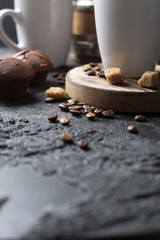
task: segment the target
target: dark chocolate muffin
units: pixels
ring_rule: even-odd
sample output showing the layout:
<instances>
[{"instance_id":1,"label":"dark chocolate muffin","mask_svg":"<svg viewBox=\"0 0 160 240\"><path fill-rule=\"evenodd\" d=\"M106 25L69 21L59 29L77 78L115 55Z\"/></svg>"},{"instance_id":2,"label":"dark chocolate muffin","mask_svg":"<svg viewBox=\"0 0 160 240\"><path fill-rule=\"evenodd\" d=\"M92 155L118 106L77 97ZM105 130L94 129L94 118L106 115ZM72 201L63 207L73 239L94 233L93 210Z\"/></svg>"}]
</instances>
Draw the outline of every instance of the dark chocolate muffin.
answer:
<instances>
[{"instance_id":1,"label":"dark chocolate muffin","mask_svg":"<svg viewBox=\"0 0 160 240\"><path fill-rule=\"evenodd\" d=\"M14 99L23 97L25 95L27 88L30 84L31 80L35 77L35 72L33 68L27 63L21 61L21 60L11 57L3 57L5 58L0 58L0 98L1 100L6 99Z\"/></svg>"},{"instance_id":2,"label":"dark chocolate muffin","mask_svg":"<svg viewBox=\"0 0 160 240\"><path fill-rule=\"evenodd\" d=\"M31 81L31 85L39 85L43 84L46 80L47 76L49 70L51 70L53 66L53 62L43 53L39 50L25 49L13 55L14 57L30 64L33 68L34 69L36 74L34 79Z\"/></svg>"}]
</instances>

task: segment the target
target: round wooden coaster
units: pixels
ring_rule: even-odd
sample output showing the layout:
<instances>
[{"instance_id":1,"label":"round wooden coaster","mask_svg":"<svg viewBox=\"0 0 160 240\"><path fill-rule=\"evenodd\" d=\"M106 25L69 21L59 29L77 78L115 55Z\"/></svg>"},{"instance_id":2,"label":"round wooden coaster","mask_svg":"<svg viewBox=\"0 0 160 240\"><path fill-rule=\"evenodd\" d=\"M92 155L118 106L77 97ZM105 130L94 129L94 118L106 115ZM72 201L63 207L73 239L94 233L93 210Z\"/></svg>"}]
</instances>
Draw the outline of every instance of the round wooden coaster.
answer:
<instances>
[{"instance_id":1,"label":"round wooden coaster","mask_svg":"<svg viewBox=\"0 0 160 240\"><path fill-rule=\"evenodd\" d=\"M84 70L85 65L83 66L74 68L67 73L66 80L66 90L70 98L73 98L85 102L86 104L95 106L98 108L109 109L113 109L114 111L123 112L160 112L160 86L155 89L149 89L140 87L135 79L125 79L124 84L110 85L106 79L101 78L97 76L88 76Z\"/></svg>"}]
</instances>

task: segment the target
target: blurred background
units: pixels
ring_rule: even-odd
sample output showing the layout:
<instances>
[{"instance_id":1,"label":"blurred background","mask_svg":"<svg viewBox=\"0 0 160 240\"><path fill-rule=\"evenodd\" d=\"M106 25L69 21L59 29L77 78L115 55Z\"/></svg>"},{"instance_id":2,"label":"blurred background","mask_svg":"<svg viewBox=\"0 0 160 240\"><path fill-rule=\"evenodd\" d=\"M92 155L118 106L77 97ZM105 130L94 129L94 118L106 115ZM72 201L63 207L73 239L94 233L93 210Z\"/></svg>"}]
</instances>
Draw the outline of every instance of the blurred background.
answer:
<instances>
[{"instance_id":1,"label":"blurred background","mask_svg":"<svg viewBox=\"0 0 160 240\"><path fill-rule=\"evenodd\" d=\"M94 17L94 7L93 0L73 0L73 23L72 38L70 54L69 55L71 59L77 62L82 63L87 63L90 61L100 61L100 56L98 47ZM5 30L10 38L14 41L17 42L15 27L14 23L11 17L6 17L4 21L4 26ZM14 0L0 0L0 9L9 8L14 8ZM0 39L0 46L4 46L3 42Z\"/></svg>"}]
</instances>

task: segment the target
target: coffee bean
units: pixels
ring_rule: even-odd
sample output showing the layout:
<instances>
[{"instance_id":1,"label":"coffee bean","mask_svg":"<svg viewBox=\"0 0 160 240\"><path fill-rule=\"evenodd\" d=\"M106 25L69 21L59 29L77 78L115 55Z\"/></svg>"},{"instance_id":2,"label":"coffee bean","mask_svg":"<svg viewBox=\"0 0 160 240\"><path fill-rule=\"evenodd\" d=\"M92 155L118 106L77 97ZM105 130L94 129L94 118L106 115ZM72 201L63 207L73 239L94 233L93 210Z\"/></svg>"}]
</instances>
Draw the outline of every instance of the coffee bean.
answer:
<instances>
[{"instance_id":1,"label":"coffee bean","mask_svg":"<svg viewBox=\"0 0 160 240\"><path fill-rule=\"evenodd\" d=\"M83 106L87 104L86 103L81 101L76 104L81 105Z\"/></svg>"},{"instance_id":2,"label":"coffee bean","mask_svg":"<svg viewBox=\"0 0 160 240\"><path fill-rule=\"evenodd\" d=\"M62 85L65 85L65 79L61 79L63 80L58 80L58 83Z\"/></svg>"},{"instance_id":3,"label":"coffee bean","mask_svg":"<svg viewBox=\"0 0 160 240\"><path fill-rule=\"evenodd\" d=\"M95 71L94 70L90 70L86 72L88 76L95 76Z\"/></svg>"},{"instance_id":4,"label":"coffee bean","mask_svg":"<svg viewBox=\"0 0 160 240\"><path fill-rule=\"evenodd\" d=\"M68 110L68 105L65 103L60 103L59 106L60 109L61 107L61 110L66 111Z\"/></svg>"},{"instance_id":5,"label":"coffee bean","mask_svg":"<svg viewBox=\"0 0 160 240\"><path fill-rule=\"evenodd\" d=\"M66 126L67 125L70 123L70 119L66 117L62 118L58 121L61 123L61 124Z\"/></svg>"},{"instance_id":6,"label":"coffee bean","mask_svg":"<svg viewBox=\"0 0 160 240\"><path fill-rule=\"evenodd\" d=\"M104 71L102 71L98 73L98 76L101 78L105 78L105 76Z\"/></svg>"},{"instance_id":7,"label":"coffee bean","mask_svg":"<svg viewBox=\"0 0 160 240\"><path fill-rule=\"evenodd\" d=\"M92 69L89 65L87 68L86 66L83 70L86 72L90 70L92 70Z\"/></svg>"},{"instance_id":8,"label":"coffee bean","mask_svg":"<svg viewBox=\"0 0 160 240\"><path fill-rule=\"evenodd\" d=\"M102 114L105 118L109 118L113 117L114 113L114 111L112 110L106 110L102 112Z\"/></svg>"},{"instance_id":9,"label":"coffee bean","mask_svg":"<svg viewBox=\"0 0 160 240\"><path fill-rule=\"evenodd\" d=\"M103 111L103 109L98 109L97 107L94 111L94 112L97 116L101 116Z\"/></svg>"},{"instance_id":10,"label":"coffee bean","mask_svg":"<svg viewBox=\"0 0 160 240\"><path fill-rule=\"evenodd\" d=\"M75 99L70 99L69 98L68 103L72 103L76 104L77 102L77 100Z\"/></svg>"},{"instance_id":11,"label":"coffee bean","mask_svg":"<svg viewBox=\"0 0 160 240\"><path fill-rule=\"evenodd\" d=\"M72 133L63 133L60 137L61 140L65 142L70 142L73 138L74 137Z\"/></svg>"},{"instance_id":12,"label":"coffee bean","mask_svg":"<svg viewBox=\"0 0 160 240\"><path fill-rule=\"evenodd\" d=\"M93 120L95 118L95 114L92 112L90 112L86 114L86 116L89 120Z\"/></svg>"},{"instance_id":13,"label":"coffee bean","mask_svg":"<svg viewBox=\"0 0 160 240\"><path fill-rule=\"evenodd\" d=\"M48 98L46 98L45 101L47 103L51 103L55 102L55 99L50 97Z\"/></svg>"},{"instance_id":14,"label":"coffee bean","mask_svg":"<svg viewBox=\"0 0 160 240\"><path fill-rule=\"evenodd\" d=\"M78 110L70 109L69 111L72 115L76 116L80 115L81 112Z\"/></svg>"},{"instance_id":15,"label":"coffee bean","mask_svg":"<svg viewBox=\"0 0 160 240\"><path fill-rule=\"evenodd\" d=\"M91 67L95 67L98 66L98 63L89 63L89 64Z\"/></svg>"},{"instance_id":16,"label":"coffee bean","mask_svg":"<svg viewBox=\"0 0 160 240\"><path fill-rule=\"evenodd\" d=\"M58 77L60 77L61 78L62 77L63 78L67 75L64 73L60 73Z\"/></svg>"},{"instance_id":17,"label":"coffee bean","mask_svg":"<svg viewBox=\"0 0 160 240\"><path fill-rule=\"evenodd\" d=\"M57 77L57 80L65 80L65 77L60 75Z\"/></svg>"},{"instance_id":18,"label":"coffee bean","mask_svg":"<svg viewBox=\"0 0 160 240\"><path fill-rule=\"evenodd\" d=\"M53 114L48 116L48 120L53 123L54 121L55 123L58 117L58 115L57 114Z\"/></svg>"},{"instance_id":19,"label":"coffee bean","mask_svg":"<svg viewBox=\"0 0 160 240\"><path fill-rule=\"evenodd\" d=\"M81 140L77 142L77 145L83 149L87 149L89 144L89 142L87 140L83 139L81 139Z\"/></svg>"},{"instance_id":20,"label":"coffee bean","mask_svg":"<svg viewBox=\"0 0 160 240\"><path fill-rule=\"evenodd\" d=\"M87 113L85 114L92 112L92 108L89 106L88 106L84 108L84 113Z\"/></svg>"},{"instance_id":21,"label":"coffee bean","mask_svg":"<svg viewBox=\"0 0 160 240\"><path fill-rule=\"evenodd\" d=\"M128 126L127 130L129 131L127 132L133 133L137 133L138 131L135 125L130 125L131 126Z\"/></svg>"},{"instance_id":22,"label":"coffee bean","mask_svg":"<svg viewBox=\"0 0 160 240\"><path fill-rule=\"evenodd\" d=\"M91 106L92 111L93 111L97 108L95 106Z\"/></svg>"},{"instance_id":23,"label":"coffee bean","mask_svg":"<svg viewBox=\"0 0 160 240\"><path fill-rule=\"evenodd\" d=\"M68 109L71 110L76 110L81 111L83 107L80 105L71 105L73 106L69 106Z\"/></svg>"},{"instance_id":24,"label":"coffee bean","mask_svg":"<svg viewBox=\"0 0 160 240\"><path fill-rule=\"evenodd\" d=\"M97 66L93 69L96 71L101 71L101 70L100 66Z\"/></svg>"},{"instance_id":25,"label":"coffee bean","mask_svg":"<svg viewBox=\"0 0 160 240\"><path fill-rule=\"evenodd\" d=\"M83 109L88 108L86 107L91 107L89 105L85 104L84 106L83 104Z\"/></svg>"},{"instance_id":26,"label":"coffee bean","mask_svg":"<svg viewBox=\"0 0 160 240\"><path fill-rule=\"evenodd\" d=\"M135 119L134 117L135 121L142 122L146 122L147 120L145 116L143 115L137 115L136 117L135 115Z\"/></svg>"},{"instance_id":27,"label":"coffee bean","mask_svg":"<svg viewBox=\"0 0 160 240\"><path fill-rule=\"evenodd\" d=\"M59 72L55 72L52 74L53 77L57 77L61 74Z\"/></svg>"}]
</instances>

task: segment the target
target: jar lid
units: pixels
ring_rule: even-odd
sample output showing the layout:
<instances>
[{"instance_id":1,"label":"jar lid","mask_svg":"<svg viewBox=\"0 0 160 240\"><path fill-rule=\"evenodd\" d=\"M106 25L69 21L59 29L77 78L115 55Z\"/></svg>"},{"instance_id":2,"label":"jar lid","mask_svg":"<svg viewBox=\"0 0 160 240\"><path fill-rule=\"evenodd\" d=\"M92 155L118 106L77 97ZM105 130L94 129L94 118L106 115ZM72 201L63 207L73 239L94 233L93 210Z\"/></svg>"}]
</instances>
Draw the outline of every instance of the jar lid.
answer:
<instances>
[{"instance_id":1,"label":"jar lid","mask_svg":"<svg viewBox=\"0 0 160 240\"><path fill-rule=\"evenodd\" d=\"M94 5L93 0L73 0L73 3L74 9L81 11L93 11L94 9Z\"/></svg>"}]
</instances>

